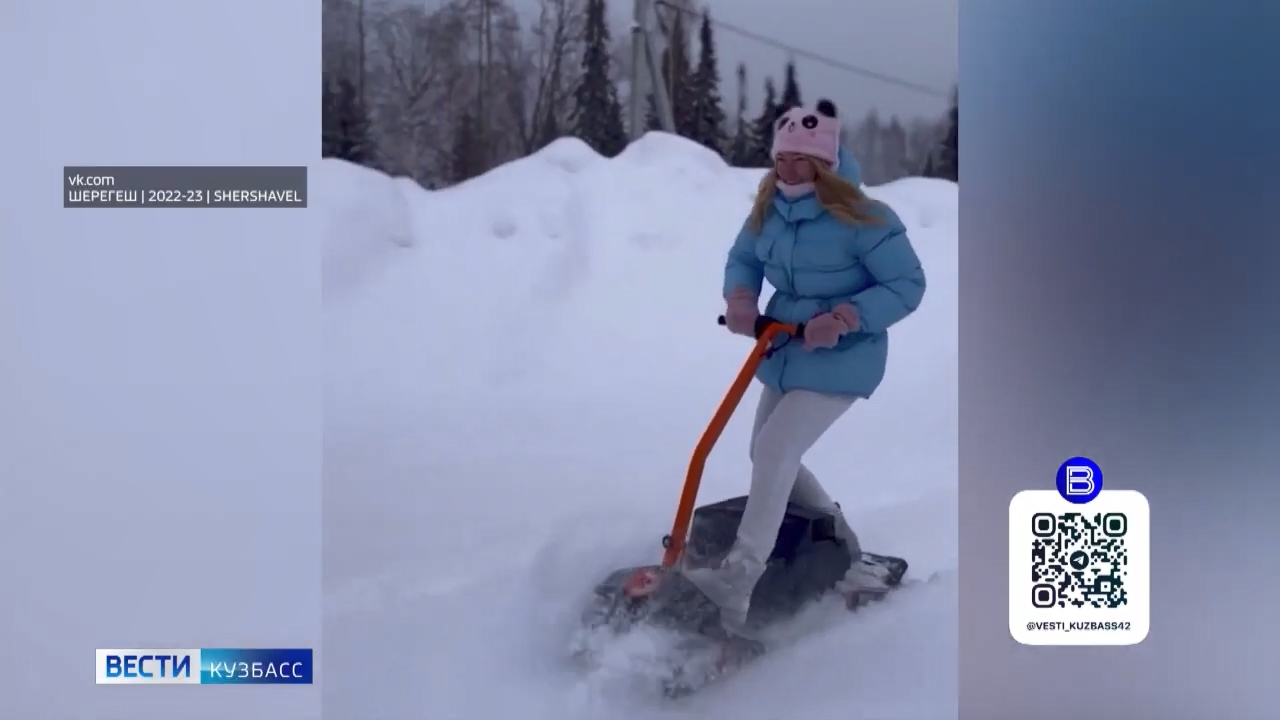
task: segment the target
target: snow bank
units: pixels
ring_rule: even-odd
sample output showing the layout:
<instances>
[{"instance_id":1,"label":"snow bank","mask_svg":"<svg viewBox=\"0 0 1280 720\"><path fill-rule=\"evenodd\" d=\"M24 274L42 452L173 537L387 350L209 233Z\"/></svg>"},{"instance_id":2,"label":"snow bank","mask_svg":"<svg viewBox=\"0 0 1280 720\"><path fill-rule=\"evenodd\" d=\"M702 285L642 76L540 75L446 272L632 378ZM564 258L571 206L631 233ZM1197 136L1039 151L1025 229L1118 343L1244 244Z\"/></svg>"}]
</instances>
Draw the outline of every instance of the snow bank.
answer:
<instances>
[{"instance_id":1,"label":"snow bank","mask_svg":"<svg viewBox=\"0 0 1280 720\"><path fill-rule=\"evenodd\" d=\"M411 219L410 198L418 199L421 188L410 179L389 177L378 172L341 160L325 159L310 174L312 201L326 213L323 260L323 283L326 296L335 296L361 285L389 259L394 249L411 247L415 240Z\"/></svg>"}]
</instances>

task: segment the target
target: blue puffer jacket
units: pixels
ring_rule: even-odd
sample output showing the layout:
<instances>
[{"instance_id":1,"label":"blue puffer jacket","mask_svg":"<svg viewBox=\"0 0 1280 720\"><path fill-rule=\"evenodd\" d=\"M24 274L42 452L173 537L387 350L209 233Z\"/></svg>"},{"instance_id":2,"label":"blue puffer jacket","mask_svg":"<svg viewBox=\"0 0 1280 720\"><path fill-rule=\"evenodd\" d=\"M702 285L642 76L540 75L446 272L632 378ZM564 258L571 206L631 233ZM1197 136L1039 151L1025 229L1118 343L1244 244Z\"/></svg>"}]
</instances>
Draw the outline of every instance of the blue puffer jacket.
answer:
<instances>
[{"instance_id":1,"label":"blue puffer jacket","mask_svg":"<svg viewBox=\"0 0 1280 720\"><path fill-rule=\"evenodd\" d=\"M888 328L917 309L927 288L923 270L900 219L889 207L873 202L873 210L883 221L873 226L853 227L825 212L812 193L792 200L778 193L758 235L745 224L729 253L724 275L724 294L743 286L759 296L764 278L776 289L764 312L782 322L801 323L844 302L856 307L862 327L842 338L835 348L806 351L800 338L787 341L760 364L757 379L780 392L803 389L829 394L869 398L884 379L888 347ZM861 174L854 158L841 149L839 175L858 186Z\"/></svg>"}]
</instances>

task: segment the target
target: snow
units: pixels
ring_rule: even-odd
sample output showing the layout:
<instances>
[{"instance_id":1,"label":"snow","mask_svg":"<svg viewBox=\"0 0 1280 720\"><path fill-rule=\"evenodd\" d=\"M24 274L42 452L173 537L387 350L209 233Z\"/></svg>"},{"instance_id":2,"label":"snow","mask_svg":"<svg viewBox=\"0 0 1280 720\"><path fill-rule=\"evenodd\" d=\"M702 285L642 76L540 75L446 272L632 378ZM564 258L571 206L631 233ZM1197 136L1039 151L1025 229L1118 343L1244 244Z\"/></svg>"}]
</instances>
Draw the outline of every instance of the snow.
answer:
<instances>
[{"instance_id":1,"label":"snow","mask_svg":"<svg viewBox=\"0 0 1280 720\"><path fill-rule=\"evenodd\" d=\"M716 325L724 254L746 212L760 173L728 168L712 153L676 137L652 133L611 161L568 139L457 187L431 192L341 162L325 161L313 183L329 216L325 244L325 565L324 708L334 716L394 719L504 717L554 720L692 717L762 720L795 716L939 720L957 715L957 191L951 183L911 178L867 191L898 210L926 267L930 286L920 311L893 329L888 377L873 400L855 406L806 459L847 511L869 549L910 559L912 576L939 578L790 643L723 685L682 701L664 703L623 690L606 671L585 676L564 662L568 636L591 584L615 567L658 560L692 447L750 346ZM757 391L753 388L708 463L700 499L705 502L746 492L748 426Z\"/></svg>"}]
</instances>

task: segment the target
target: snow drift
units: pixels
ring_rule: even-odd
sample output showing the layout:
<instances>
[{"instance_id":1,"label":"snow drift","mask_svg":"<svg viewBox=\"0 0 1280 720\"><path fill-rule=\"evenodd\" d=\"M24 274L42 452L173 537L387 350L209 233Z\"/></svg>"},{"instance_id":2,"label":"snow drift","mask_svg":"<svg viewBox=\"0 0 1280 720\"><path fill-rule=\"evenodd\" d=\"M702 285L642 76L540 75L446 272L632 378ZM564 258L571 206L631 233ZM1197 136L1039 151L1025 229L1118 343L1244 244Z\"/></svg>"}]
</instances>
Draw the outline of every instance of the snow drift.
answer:
<instances>
[{"instance_id":1,"label":"snow drift","mask_svg":"<svg viewBox=\"0 0 1280 720\"><path fill-rule=\"evenodd\" d=\"M942 719L956 716L957 195L954 183L910 178L867 191L899 212L925 265L930 287L921 310L892 330L890 368L876 397L848 414L806 459L847 511L869 550L907 557L917 578L940 571L943 580L910 590L772 654L722 686L674 704L616 692L607 678L583 677L564 663L565 641L591 584L613 567L658 559L692 446L750 346L716 326L724 255L749 206L760 172L728 168L715 154L679 138L653 132L610 161L569 139L454 188L432 192L344 163L328 160L314 179L317 201L330 215L325 248L325 708L339 716L381 718L642 718L693 715L709 718L821 717ZM745 493L752 390L708 463L701 501Z\"/></svg>"}]
</instances>

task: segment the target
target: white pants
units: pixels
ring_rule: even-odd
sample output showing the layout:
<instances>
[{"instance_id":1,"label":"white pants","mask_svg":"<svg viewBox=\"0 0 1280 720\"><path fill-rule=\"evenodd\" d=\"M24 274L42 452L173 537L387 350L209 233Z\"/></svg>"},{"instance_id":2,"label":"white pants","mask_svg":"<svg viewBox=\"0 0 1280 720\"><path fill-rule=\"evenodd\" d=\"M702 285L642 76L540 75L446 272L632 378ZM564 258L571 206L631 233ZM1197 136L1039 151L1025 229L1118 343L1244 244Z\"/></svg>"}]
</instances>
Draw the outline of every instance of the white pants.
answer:
<instances>
[{"instance_id":1,"label":"white pants","mask_svg":"<svg viewBox=\"0 0 1280 720\"><path fill-rule=\"evenodd\" d=\"M836 520L835 533L847 542L855 561L861 554L859 542L838 507L800 459L853 404L853 399L829 396L807 391L777 392L765 387L760 398L750 445L753 464L750 492L734 545L719 567L688 570L685 575L719 607L723 624L734 633L740 631L746 622L751 596L773 550L789 501L805 506L831 512Z\"/></svg>"},{"instance_id":2,"label":"white pants","mask_svg":"<svg viewBox=\"0 0 1280 720\"><path fill-rule=\"evenodd\" d=\"M847 543L857 566L861 552L858 540L839 508L800 459L854 402L849 398L834 397L807 391L777 392L765 387L755 411L755 427L751 432L751 489L732 550L717 567L686 570L685 575L718 606L724 627L734 633L742 632L750 609L752 593L763 574L787 512L787 501L829 512L836 518L836 534ZM856 584L854 567L845 581Z\"/></svg>"},{"instance_id":3,"label":"white pants","mask_svg":"<svg viewBox=\"0 0 1280 720\"><path fill-rule=\"evenodd\" d=\"M802 390L783 393L764 387L757 408L750 445L750 453L753 464L749 496L738 531L734 554L761 571L773 549L789 501L806 507L833 512L837 518L837 531L848 542L855 559L859 552L858 541L846 524L834 501L802 461L802 457L853 404L853 398L833 396Z\"/></svg>"}]
</instances>

